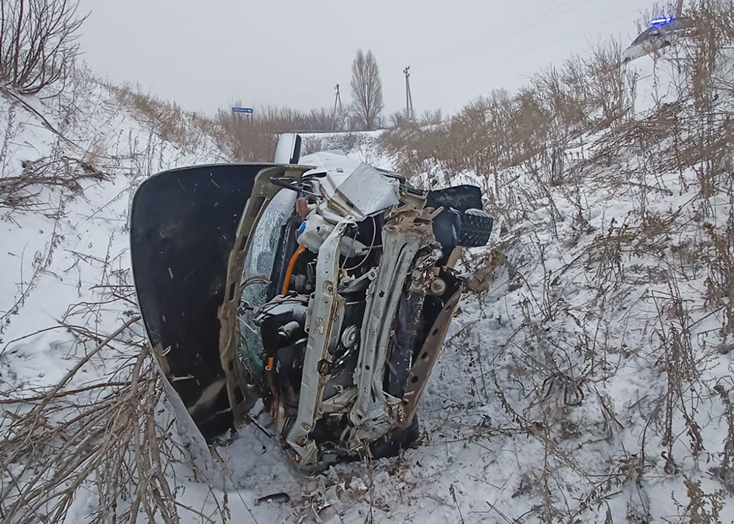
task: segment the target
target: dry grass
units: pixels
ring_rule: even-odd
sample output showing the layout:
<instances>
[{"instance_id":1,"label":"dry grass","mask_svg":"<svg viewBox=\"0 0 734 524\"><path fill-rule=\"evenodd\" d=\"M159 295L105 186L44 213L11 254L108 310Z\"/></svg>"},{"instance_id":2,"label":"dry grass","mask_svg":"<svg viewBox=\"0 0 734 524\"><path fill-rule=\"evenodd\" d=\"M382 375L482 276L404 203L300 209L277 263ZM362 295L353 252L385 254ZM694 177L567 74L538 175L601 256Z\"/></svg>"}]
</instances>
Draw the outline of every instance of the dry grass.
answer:
<instances>
[{"instance_id":1,"label":"dry grass","mask_svg":"<svg viewBox=\"0 0 734 524\"><path fill-rule=\"evenodd\" d=\"M271 162L273 158L278 134L286 132L326 132L343 130L341 123L347 121L346 115L336 116L332 110L323 108L301 111L285 107L265 106L256 108L253 115L236 114L228 110L220 110L217 115L215 136L222 149L231 153L232 160L250 162ZM324 143L324 149L335 149ZM234 102L233 106L241 106L241 102ZM311 147L305 146L309 151L313 151Z\"/></svg>"},{"instance_id":2,"label":"dry grass","mask_svg":"<svg viewBox=\"0 0 734 524\"><path fill-rule=\"evenodd\" d=\"M185 149L194 151L198 148L203 137L208 136L217 137L219 131L214 121L204 116L194 112L184 110L177 104L160 99L150 94L144 93L140 88L125 84L119 86L107 83L102 83L115 94L121 103L137 112L146 124L150 126L163 141L168 141L178 144Z\"/></svg>"},{"instance_id":3,"label":"dry grass","mask_svg":"<svg viewBox=\"0 0 734 524\"><path fill-rule=\"evenodd\" d=\"M74 194L78 194L83 190L80 181L90 179L100 181L106 179L110 176L102 172L91 163L86 161L66 156L55 158L44 157L33 161L24 162L21 175L0 178L0 208L29 208L38 202L39 193L43 187L60 187L69 191Z\"/></svg>"},{"instance_id":4,"label":"dry grass","mask_svg":"<svg viewBox=\"0 0 734 524\"><path fill-rule=\"evenodd\" d=\"M138 341L133 343L140 348L137 354L123 360L110 378L84 387L69 389L68 385L82 369L105 352L131 344L128 340L119 340L140 317L133 316L91 350L54 386L28 395L7 395L0 403L6 419L0 444L0 454L3 458L0 468L0 522L13 523L60 522L66 518L72 505L82 492L91 492L96 499L94 514L85 516L93 522L138 521L177 523L181 512L191 512L203 522L227 521L226 505L220 507L219 516L208 516L195 509L185 506L176 498L172 470L174 464L187 461L188 453L176 440L172 420L159 416L161 391L157 373L147 346ZM89 333L70 325L65 327L87 341Z\"/></svg>"},{"instance_id":5,"label":"dry grass","mask_svg":"<svg viewBox=\"0 0 734 524\"><path fill-rule=\"evenodd\" d=\"M76 341L76 348L87 348L71 369L53 386L3 393L0 408L4 415L0 428L0 521L4 523L60 522L79 515L70 511L80 498L92 497L83 517L86 521L103 523L136 521L178 523L181 515L188 513L199 522L227 522L230 517L226 499L222 500L210 488L208 497L214 500L214 513L184 505L177 495L176 466L182 463L188 470L194 463L188 449L179 439L174 421L162 405L162 389L156 365L147 345L133 327L141 320L138 315L128 311L128 317L111 335L103 336L63 320L56 327L70 333ZM84 302L70 308L65 318L94 315L116 302L129 302L131 293L128 285L104 286L103 300L98 303ZM107 377L82 386L72 387L91 367L98 367L101 360L112 370Z\"/></svg>"}]
</instances>

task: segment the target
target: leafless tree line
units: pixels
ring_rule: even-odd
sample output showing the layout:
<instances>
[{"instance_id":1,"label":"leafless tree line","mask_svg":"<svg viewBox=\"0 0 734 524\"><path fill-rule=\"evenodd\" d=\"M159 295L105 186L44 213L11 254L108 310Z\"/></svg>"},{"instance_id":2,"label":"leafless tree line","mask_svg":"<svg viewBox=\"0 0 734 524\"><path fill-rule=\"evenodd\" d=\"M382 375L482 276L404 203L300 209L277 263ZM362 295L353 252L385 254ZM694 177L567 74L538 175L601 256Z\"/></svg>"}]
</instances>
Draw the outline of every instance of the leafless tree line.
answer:
<instances>
[{"instance_id":1,"label":"leafless tree line","mask_svg":"<svg viewBox=\"0 0 734 524\"><path fill-rule=\"evenodd\" d=\"M285 107L269 106L257 107L252 114L233 113L228 109L219 111L216 120L220 131L219 140L223 147L232 154L233 158L240 161L266 161L271 159L274 151L277 134L285 132L331 132L375 130L383 125L381 114L384 108L380 74L376 59L371 51L363 52L360 48L353 62L351 83L352 103L344 107L324 108L316 108L309 110L301 110ZM440 113L425 113L425 119L440 120ZM235 102L233 106L241 106L241 102Z\"/></svg>"}]
</instances>

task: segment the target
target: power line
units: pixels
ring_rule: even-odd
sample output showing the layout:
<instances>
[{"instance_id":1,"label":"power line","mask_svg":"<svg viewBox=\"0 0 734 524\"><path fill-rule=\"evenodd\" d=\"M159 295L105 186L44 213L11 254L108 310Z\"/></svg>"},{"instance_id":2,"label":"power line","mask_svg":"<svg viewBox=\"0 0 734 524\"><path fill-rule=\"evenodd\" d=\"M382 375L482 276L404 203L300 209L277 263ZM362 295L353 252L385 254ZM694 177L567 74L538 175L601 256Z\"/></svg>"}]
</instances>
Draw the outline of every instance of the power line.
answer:
<instances>
[{"instance_id":1,"label":"power line","mask_svg":"<svg viewBox=\"0 0 734 524\"><path fill-rule=\"evenodd\" d=\"M471 39L452 49L445 50L434 57L415 64L420 67L431 63L437 59L441 59L454 54L459 53L471 48L472 46L487 40L495 38L498 33L494 33L488 36L486 35ZM504 23L500 33L507 31L508 27L517 22L527 21L530 16L530 20L534 20L539 16L549 13L556 9L577 0L566 0L557 6L552 7L548 10L539 13L537 10L531 10L524 13L516 18Z\"/></svg>"},{"instance_id":2,"label":"power line","mask_svg":"<svg viewBox=\"0 0 734 524\"><path fill-rule=\"evenodd\" d=\"M559 12L557 10L578 0L566 0L560 4L540 12L534 12L533 16L528 16L531 12L522 15L504 24L504 28L498 32L472 40L459 47L444 52L430 59L417 64L417 67L430 68L443 63L457 55L468 54L473 53L508 37L523 33L586 4L594 0L583 0L579 3ZM512 25L518 22L522 22L522 25L516 26ZM529 26L529 22L537 22Z\"/></svg>"},{"instance_id":3,"label":"power line","mask_svg":"<svg viewBox=\"0 0 734 524\"><path fill-rule=\"evenodd\" d=\"M625 17L639 10L636 9L625 13L615 18L609 19L601 23L594 26L588 27L581 31L571 34L546 42L542 43L537 46L525 51L490 62L484 65L491 65L520 57L537 50L585 33L591 30L598 28Z\"/></svg>"},{"instance_id":4,"label":"power line","mask_svg":"<svg viewBox=\"0 0 734 524\"><path fill-rule=\"evenodd\" d=\"M557 10L578 0L566 0L560 4L540 12L529 11L505 24L505 29L489 36L472 40L457 48L443 52L429 60L417 63L417 65L426 69L432 69L436 66L442 64L457 55L470 54L487 47L511 34L521 34L547 22L593 1L594 0L584 0L561 11ZM541 44L528 50L487 63L482 65L489 65L499 63L525 55L539 49L568 39L613 22L638 11L635 9L591 27L586 27L581 31L558 38ZM410 65L402 71L406 76L406 116L414 119L414 112L409 80L410 74ZM299 93L257 101L261 104L319 94L323 94L325 90L319 90ZM537 23L529 25L524 25L517 30L507 26L520 21ZM335 111L336 113L336 103L341 109L341 99L338 85L336 85ZM544 16L553 13L549 18ZM534 12L534 16L527 17Z\"/></svg>"},{"instance_id":5,"label":"power line","mask_svg":"<svg viewBox=\"0 0 734 524\"><path fill-rule=\"evenodd\" d=\"M529 22L536 22L529 25L525 24L518 29L510 27L504 32L496 33L489 38L478 44L466 49L460 53L455 53L444 58L436 61L429 65L430 69L447 62L457 55L467 55L475 53L482 50L510 37L514 37L519 34L525 33L550 21L593 1L594 0L583 0L583 1L564 10L557 12L551 16L545 17L543 16L531 18ZM567 2L556 7L561 7L569 3Z\"/></svg>"},{"instance_id":6,"label":"power line","mask_svg":"<svg viewBox=\"0 0 734 524\"><path fill-rule=\"evenodd\" d=\"M540 44L528 50L508 56L500 58L491 62L486 62L482 64L484 66L496 64L522 56L537 50L571 38L585 33L591 30L601 27L639 11L638 9L634 9L614 18L608 19L601 23L593 26L587 27L580 31L560 37ZM582 3L587 3L592 0L587 0ZM526 28L529 29L535 26L533 26ZM579 7L581 4L574 7Z\"/></svg>"}]
</instances>

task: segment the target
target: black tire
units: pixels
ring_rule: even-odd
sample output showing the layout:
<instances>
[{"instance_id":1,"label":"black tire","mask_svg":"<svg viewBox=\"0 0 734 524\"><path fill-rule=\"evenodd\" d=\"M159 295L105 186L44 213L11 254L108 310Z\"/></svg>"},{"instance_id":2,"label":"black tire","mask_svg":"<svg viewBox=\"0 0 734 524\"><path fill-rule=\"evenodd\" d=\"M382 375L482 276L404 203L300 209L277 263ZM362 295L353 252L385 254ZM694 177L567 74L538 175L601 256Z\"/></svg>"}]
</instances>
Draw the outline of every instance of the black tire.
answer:
<instances>
[{"instance_id":1,"label":"black tire","mask_svg":"<svg viewBox=\"0 0 734 524\"><path fill-rule=\"evenodd\" d=\"M488 242L491 234L493 223L493 218L483 211L476 209L469 209L461 213L461 226L458 241L458 245L464 247L478 247L485 246Z\"/></svg>"},{"instance_id":2,"label":"black tire","mask_svg":"<svg viewBox=\"0 0 734 524\"><path fill-rule=\"evenodd\" d=\"M370 450L373 458L377 459L393 457L398 455L401 449L405 449L418 447L421 443L420 426L417 413L408 427L391 434L371 443Z\"/></svg>"}]
</instances>

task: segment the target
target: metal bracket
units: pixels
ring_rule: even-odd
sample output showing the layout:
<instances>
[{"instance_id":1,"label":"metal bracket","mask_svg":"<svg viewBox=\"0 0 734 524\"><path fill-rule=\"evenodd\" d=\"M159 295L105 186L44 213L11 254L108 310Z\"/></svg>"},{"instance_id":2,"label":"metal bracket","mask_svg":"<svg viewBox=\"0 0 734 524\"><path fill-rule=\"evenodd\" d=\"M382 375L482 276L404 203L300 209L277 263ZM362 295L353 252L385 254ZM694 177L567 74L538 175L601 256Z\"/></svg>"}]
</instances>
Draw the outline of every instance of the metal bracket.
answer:
<instances>
[{"instance_id":1,"label":"metal bracket","mask_svg":"<svg viewBox=\"0 0 734 524\"><path fill-rule=\"evenodd\" d=\"M344 221L335 227L322 245L317 260L317 270L316 289L310 300L310 316L308 320L308 340L304 359L297 418L286 440L298 454L299 468L316 464L318 457L318 449L314 441L308 437L320 415L323 393L327 377L319 372L319 363L323 361L331 362L331 356L328 350L331 345L335 345L340 333L345 303L344 298L337 293L337 286L339 259L341 240L348 223Z\"/></svg>"}]
</instances>

